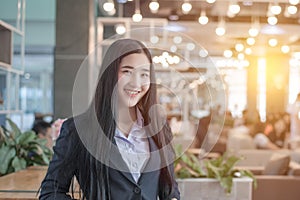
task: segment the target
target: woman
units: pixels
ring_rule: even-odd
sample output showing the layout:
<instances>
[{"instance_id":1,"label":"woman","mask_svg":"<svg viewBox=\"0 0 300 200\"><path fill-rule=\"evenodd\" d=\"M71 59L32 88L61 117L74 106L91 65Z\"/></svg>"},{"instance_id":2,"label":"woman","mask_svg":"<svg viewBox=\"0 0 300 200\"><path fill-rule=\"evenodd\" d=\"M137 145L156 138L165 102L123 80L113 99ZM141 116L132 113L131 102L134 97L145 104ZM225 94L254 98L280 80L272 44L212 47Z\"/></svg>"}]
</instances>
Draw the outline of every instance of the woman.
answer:
<instances>
[{"instance_id":1,"label":"woman","mask_svg":"<svg viewBox=\"0 0 300 200\"><path fill-rule=\"evenodd\" d=\"M83 195L82 199L109 199L113 200L146 199L153 200L158 199L179 199L180 195L174 177L173 162L174 158L173 150L170 144L172 134L169 127L159 113L156 104L156 90L154 72L151 56L149 51L141 42L130 39L122 39L114 42L108 49L103 60L93 102L86 113L67 120L63 123L61 132L54 148L54 155L45 178L42 183L40 199L72 199L68 194L72 178L76 177Z\"/></svg>"}]
</instances>

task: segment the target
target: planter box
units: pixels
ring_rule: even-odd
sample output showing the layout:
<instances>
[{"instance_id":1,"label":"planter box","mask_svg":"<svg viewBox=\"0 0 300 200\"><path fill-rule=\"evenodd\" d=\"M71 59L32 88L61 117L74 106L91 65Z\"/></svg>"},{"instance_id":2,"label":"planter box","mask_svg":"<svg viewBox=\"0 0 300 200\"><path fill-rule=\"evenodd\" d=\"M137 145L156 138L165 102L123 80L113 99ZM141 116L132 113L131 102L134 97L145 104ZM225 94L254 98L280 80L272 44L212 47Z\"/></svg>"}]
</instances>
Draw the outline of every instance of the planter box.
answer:
<instances>
[{"instance_id":1,"label":"planter box","mask_svg":"<svg viewBox=\"0 0 300 200\"><path fill-rule=\"evenodd\" d=\"M232 190L230 194L226 194L224 190L216 179L204 178L195 178L191 179L177 179L178 184L181 195L181 200L252 200L252 179L248 178L234 178L233 183Z\"/></svg>"}]
</instances>

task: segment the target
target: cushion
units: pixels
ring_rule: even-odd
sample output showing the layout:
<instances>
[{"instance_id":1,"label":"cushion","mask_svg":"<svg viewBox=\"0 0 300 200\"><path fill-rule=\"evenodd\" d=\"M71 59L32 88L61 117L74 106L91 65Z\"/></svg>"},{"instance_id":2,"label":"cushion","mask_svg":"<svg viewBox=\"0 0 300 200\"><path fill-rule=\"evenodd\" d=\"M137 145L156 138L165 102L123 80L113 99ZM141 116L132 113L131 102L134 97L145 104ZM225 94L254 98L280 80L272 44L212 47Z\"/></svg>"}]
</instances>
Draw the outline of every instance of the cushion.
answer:
<instances>
[{"instance_id":1,"label":"cushion","mask_svg":"<svg viewBox=\"0 0 300 200\"><path fill-rule=\"evenodd\" d=\"M290 157L289 155L284 154L274 153L271 157L269 161L267 163L262 173L262 175L286 175L289 169Z\"/></svg>"},{"instance_id":2,"label":"cushion","mask_svg":"<svg viewBox=\"0 0 300 200\"><path fill-rule=\"evenodd\" d=\"M294 161L290 161L289 166L289 171L288 175L300 176L300 164L298 164L298 163Z\"/></svg>"}]
</instances>

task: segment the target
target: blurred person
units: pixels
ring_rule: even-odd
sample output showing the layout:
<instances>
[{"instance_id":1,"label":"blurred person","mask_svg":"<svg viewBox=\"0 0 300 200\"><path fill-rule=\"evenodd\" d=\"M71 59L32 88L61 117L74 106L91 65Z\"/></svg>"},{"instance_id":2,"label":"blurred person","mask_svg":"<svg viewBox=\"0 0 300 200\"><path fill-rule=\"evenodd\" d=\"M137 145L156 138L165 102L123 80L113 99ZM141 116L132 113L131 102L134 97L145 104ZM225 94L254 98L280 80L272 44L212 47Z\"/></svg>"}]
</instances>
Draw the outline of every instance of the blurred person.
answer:
<instances>
[{"instance_id":1,"label":"blurred person","mask_svg":"<svg viewBox=\"0 0 300 200\"><path fill-rule=\"evenodd\" d=\"M53 145L52 129L51 124L43 120L36 120L33 125L32 130L37 134L39 138L46 139L47 141L46 146L50 149L52 149Z\"/></svg>"},{"instance_id":2,"label":"blurred person","mask_svg":"<svg viewBox=\"0 0 300 200\"><path fill-rule=\"evenodd\" d=\"M291 141L295 140L299 140L300 136L300 93L298 93L296 98L294 102L294 103L289 105L287 111L290 115L290 139Z\"/></svg>"}]
</instances>

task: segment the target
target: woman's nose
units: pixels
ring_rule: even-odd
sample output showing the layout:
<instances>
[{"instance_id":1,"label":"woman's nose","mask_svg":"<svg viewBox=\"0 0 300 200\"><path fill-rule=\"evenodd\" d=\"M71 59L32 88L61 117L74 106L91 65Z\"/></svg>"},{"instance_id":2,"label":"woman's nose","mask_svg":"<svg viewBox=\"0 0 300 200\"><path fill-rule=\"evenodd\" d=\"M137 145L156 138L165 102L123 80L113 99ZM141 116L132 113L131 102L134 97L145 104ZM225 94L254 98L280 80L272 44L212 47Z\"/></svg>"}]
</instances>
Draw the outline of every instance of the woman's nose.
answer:
<instances>
[{"instance_id":1,"label":"woman's nose","mask_svg":"<svg viewBox=\"0 0 300 200\"><path fill-rule=\"evenodd\" d=\"M138 87L136 86L141 86L142 82L141 84L141 78L138 73L133 73L130 79L130 84L133 86Z\"/></svg>"}]
</instances>

